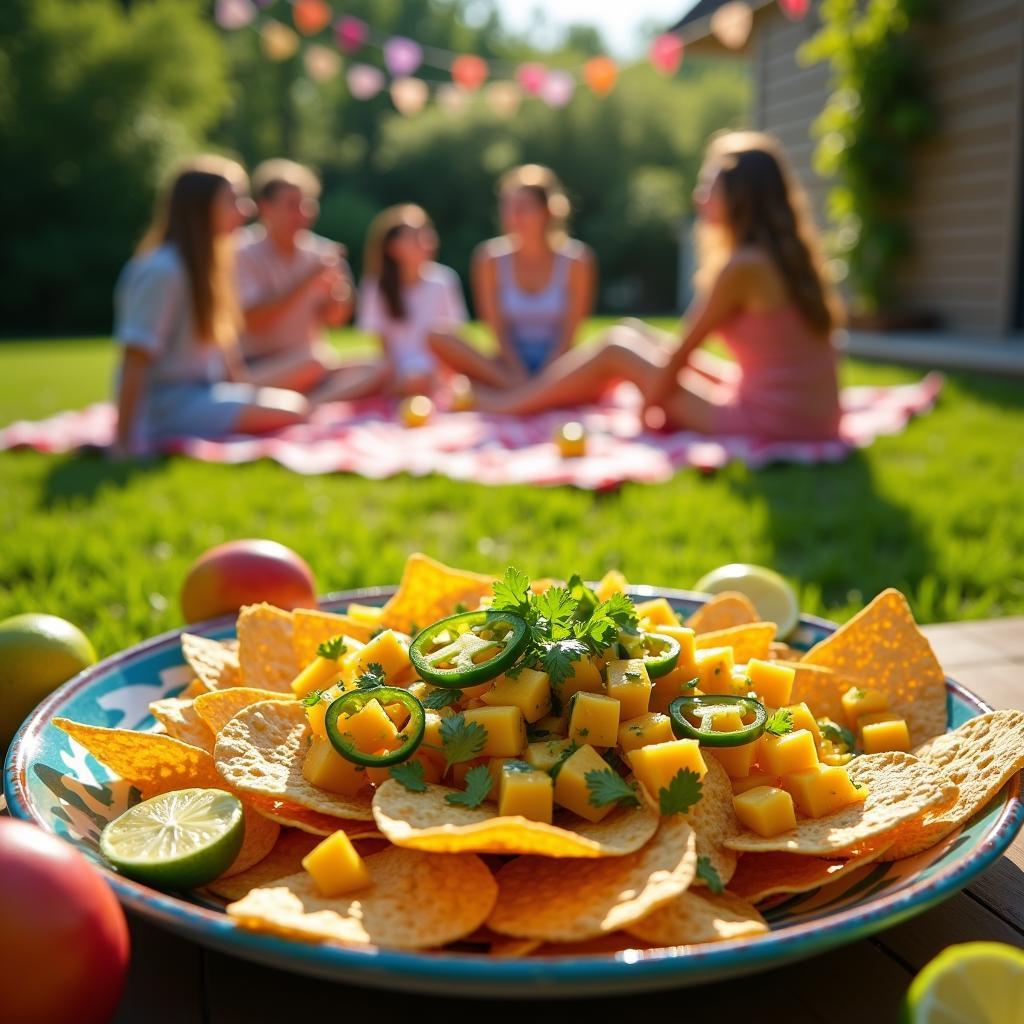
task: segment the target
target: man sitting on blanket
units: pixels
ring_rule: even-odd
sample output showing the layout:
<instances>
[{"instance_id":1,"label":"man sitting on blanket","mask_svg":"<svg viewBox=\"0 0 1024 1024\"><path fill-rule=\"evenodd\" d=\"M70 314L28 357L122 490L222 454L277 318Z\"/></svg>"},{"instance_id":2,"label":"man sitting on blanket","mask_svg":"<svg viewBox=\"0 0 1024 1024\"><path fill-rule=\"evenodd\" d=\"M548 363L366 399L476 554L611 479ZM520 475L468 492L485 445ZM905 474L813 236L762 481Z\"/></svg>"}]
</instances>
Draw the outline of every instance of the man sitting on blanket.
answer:
<instances>
[{"instance_id":1,"label":"man sitting on blanket","mask_svg":"<svg viewBox=\"0 0 1024 1024\"><path fill-rule=\"evenodd\" d=\"M307 392L340 366L338 356L324 338L325 327L345 324L352 316L353 288L344 247L309 231L318 213L320 184L313 170L288 160L276 159L261 163L252 176L253 193L258 205L259 223L240 233L236 257L239 297L244 317L244 332L240 341L252 384L282 387Z\"/></svg>"}]
</instances>

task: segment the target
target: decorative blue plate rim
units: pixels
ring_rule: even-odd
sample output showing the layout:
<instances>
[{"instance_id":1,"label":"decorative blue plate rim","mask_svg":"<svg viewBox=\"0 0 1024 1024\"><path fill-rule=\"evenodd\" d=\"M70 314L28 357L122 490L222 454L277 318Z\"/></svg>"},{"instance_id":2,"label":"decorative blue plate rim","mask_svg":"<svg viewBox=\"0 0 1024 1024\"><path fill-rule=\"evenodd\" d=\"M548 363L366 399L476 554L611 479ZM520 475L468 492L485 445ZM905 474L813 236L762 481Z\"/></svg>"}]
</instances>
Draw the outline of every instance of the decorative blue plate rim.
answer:
<instances>
[{"instance_id":1,"label":"decorative blue plate rim","mask_svg":"<svg viewBox=\"0 0 1024 1024\"><path fill-rule=\"evenodd\" d=\"M1009 781L996 799L1004 801L997 818L982 841L966 855L926 879L910 883L889 894L874 896L870 902L774 930L762 937L689 947L519 959L498 959L470 953L421 953L312 944L241 930L225 914L133 882L100 865L102 875L125 907L201 943L253 960L306 973L364 985L389 985L416 991L465 996L504 994L523 998L649 990L700 983L733 974L750 973L829 950L899 923L956 893L1001 856L1024 823L1024 776ZM43 701L21 727L11 745L5 765L4 791L11 814L47 829L47 823L32 808L25 780L32 752L58 707L121 664L179 643L181 632L216 634L233 628L234 616L225 616L165 632L109 657L71 679ZM394 592L394 587L374 587L329 594L320 601L328 611L350 602L382 602ZM675 589L641 586L629 588L632 597L665 597L675 604L696 605L705 602L707 595ZM947 676L947 695L967 705L977 715L993 710L973 693ZM836 624L814 616L801 616L800 625L817 632L833 632Z\"/></svg>"}]
</instances>

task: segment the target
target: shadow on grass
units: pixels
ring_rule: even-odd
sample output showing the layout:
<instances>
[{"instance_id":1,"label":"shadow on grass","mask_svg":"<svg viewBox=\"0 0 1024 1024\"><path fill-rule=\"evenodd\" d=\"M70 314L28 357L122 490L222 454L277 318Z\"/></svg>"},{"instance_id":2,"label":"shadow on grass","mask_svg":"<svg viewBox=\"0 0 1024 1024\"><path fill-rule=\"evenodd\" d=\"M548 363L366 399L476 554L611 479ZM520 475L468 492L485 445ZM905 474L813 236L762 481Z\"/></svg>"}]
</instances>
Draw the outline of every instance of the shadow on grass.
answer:
<instances>
[{"instance_id":1,"label":"shadow on grass","mask_svg":"<svg viewBox=\"0 0 1024 1024\"><path fill-rule=\"evenodd\" d=\"M977 400L1006 409L1014 409L1024 413L1024 382L1020 378L1002 377L992 374L968 372L943 371L948 383L961 393L970 395Z\"/></svg>"},{"instance_id":2,"label":"shadow on grass","mask_svg":"<svg viewBox=\"0 0 1024 1024\"><path fill-rule=\"evenodd\" d=\"M927 542L925 531L909 510L881 496L874 485L870 464L862 451L855 451L843 463L811 466L779 465L748 473L730 482L733 490L747 501L762 501L768 509L768 533L775 550L774 566L790 578L799 578L819 588L826 606L860 605L886 587L895 586L912 596L925 578L934 572L933 553Z\"/></svg>"},{"instance_id":3,"label":"shadow on grass","mask_svg":"<svg viewBox=\"0 0 1024 1024\"><path fill-rule=\"evenodd\" d=\"M44 479L39 505L46 510L65 508L83 501L92 502L100 491L110 488L122 489L140 477L161 471L167 463L166 458L125 460L110 460L98 451L84 451L55 461Z\"/></svg>"}]
</instances>

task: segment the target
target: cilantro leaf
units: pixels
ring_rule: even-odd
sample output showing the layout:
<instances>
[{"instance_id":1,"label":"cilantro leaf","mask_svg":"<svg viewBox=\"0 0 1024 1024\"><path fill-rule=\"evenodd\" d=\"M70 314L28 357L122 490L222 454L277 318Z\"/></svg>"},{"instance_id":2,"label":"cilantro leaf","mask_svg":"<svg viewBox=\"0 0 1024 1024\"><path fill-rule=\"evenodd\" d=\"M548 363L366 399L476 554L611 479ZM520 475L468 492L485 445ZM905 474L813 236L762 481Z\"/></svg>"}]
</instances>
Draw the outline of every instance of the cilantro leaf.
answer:
<instances>
[{"instance_id":1,"label":"cilantro leaf","mask_svg":"<svg viewBox=\"0 0 1024 1024\"><path fill-rule=\"evenodd\" d=\"M493 778L485 765L477 765L468 770L465 777L466 787L463 792L450 793L445 796L446 802L453 805L464 806L468 808L476 808L485 800L493 785Z\"/></svg>"},{"instance_id":2,"label":"cilantro leaf","mask_svg":"<svg viewBox=\"0 0 1024 1024\"><path fill-rule=\"evenodd\" d=\"M523 572L513 567L508 567L502 579L495 582L492 588L494 598L490 608L494 610L501 610L512 611L527 619L531 618L531 603L530 578Z\"/></svg>"},{"instance_id":3,"label":"cilantro leaf","mask_svg":"<svg viewBox=\"0 0 1024 1024\"><path fill-rule=\"evenodd\" d=\"M724 886L720 877L710 858L704 855L699 855L697 859L696 875L706 883L709 890L714 894L721 894L724 890Z\"/></svg>"},{"instance_id":4,"label":"cilantro leaf","mask_svg":"<svg viewBox=\"0 0 1024 1024\"><path fill-rule=\"evenodd\" d=\"M389 770L389 775L407 789L412 792L424 792L428 789L424 777L424 767L421 761L409 760L393 766Z\"/></svg>"},{"instance_id":5,"label":"cilantro leaf","mask_svg":"<svg viewBox=\"0 0 1024 1024\"><path fill-rule=\"evenodd\" d=\"M440 735L442 743L441 752L446 760L446 771L454 764L471 760L479 755L487 740L487 730L477 722L466 722L464 714L459 713L441 720Z\"/></svg>"},{"instance_id":6,"label":"cilantro leaf","mask_svg":"<svg viewBox=\"0 0 1024 1024\"><path fill-rule=\"evenodd\" d=\"M765 725L765 732L775 736L781 736L789 733L793 731L793 714L789 709L781 708L772 713L768 718Z\"/></svg>"},{"instance_id":7,"label":"cilantro leaf","mask_svg":"<svg viewBox=\"0 0 1024 1024\"><path fill-rule=\"evenodd\" d=\"M344 636L340 634L318 645L317 650L317 655L322 658L330 660L336 660L346 653L347 648L344 642Z\"/></svg>"},{"instance_id":8,"label":"cilantro leaf","mask_svg":"<svg viewBox=\"0 0 1024 1024\"><path fill-rule=\"evenodd\" d=\"M378 627L372 631L369 638L370 640L374 639L379 636L383 633L387 631L387 627Z\"/></svg>"},{"instance_id":9,"label":"cilantro leaf","mask_svg":"<svg viewBox=\"0 0 1024 1024\"><path fill-rule=\"evenodd\" d=\"M553 639L563 639L569 635L570 626L578 606L567 589L560 587L552 587L533 599L533 608L537 616L536 628L545 632Z\"/></svg>"},{"instance_id":10,"label":"cilantro leaf","mask_svg":"<svg viewBox=\"0 0 1024 1024\"><path fill-rule=\"evenodd\" d=\"M818 725L820 729L822 736L832 742L845 745L849 750L853 750L856 744L855 738L852 731L826 718L818 720Z\"/></svg>"},{"instance_id":11,"label":"cilantro leaf","mask_svg":"<svg viewBox=\"0 0 1024 1024\"><path fill-rule=\"evenodd\" d=\"M690 769L683 768L678 771L667 786L660 789L658 794L660 811L661 815L685 814L702 798L702 783L698 774Z\"/></svg>"},{"instance_id":12,"label":"cilantro leaf","mask_svg":"<svg viewBox=\"0 0 1024 1024\"><path fill-rule=\"evenodd\" d=\"M543 671L547 672L552 685L557 686L576 673L571 662L579 660L589 653L587 645L576 639L566 638L558 640L541 641L538 654Z\"/></svg>"},{"instance_id":13,"label":"cilantro leaf","mask_svg":"<svg viewBox=\"0 0 1024 1024\"><path fill-rule=\"evenodd\" d=\"M360 689L374 689L386 685L386 675L382 665L378 663L374 662L369 664L364 672L355 679L355 685Z\"/></svg>"},{"instance_id":14,"label":"cilantro leaf","mask_svg":"<svg viewBox=\"0 0 1024 1024\"><path fill-rule=\"evenodd\" d=\"M636 632L638 625L638 618L634 604L625 594L616 593L600 604L595 611L595 615L599 614L612 620L621 631Z\"/></svg>"},{"instance_id":15,"label":"cilantro leaf","mask_svg":"<svg viewBox=\"0 0 1024 1024\"><path fill-rule=\"evenodd\" d=\"M562 752L554 765L549 770L549 774L553 780L556 780L565 762L579 749L579 745L573 739Z\"/></svg>"},{"instance_id":16,"label":"cilantro leaf","mask_svg":"<svg viewBox=\"0 0 1024 1024\"><path fill-rule=\"evenodd\" d=\"M322 698L322 690L314 690L301 699L304 707L311 707L316 705Z\"/></svg>"},{"instance_id":17,"label":"cilantro leaf","mask_svg":"<svg viewBox=\"0 0 1024 1024\"><path fill-rule=\"evenodd\" d=\"M585 773L584 777L589 793L589 802L593 805L599 807L612 803L617 803L627 806L640 807L640 800L635 790L620 776L610 769L596 770Z\"/></svg>"},{"instance_id":18,"label":"cilantro leaf","mask_svg":"<svg viewBox=\"0 0 1024 1024\"><path fill-rule=\"evenodd\" d=\"M433 690L421 700L423 707L428 710L438 710L456 703L462 699L464 693L459 689L452 689L438 688Z\"/></svg>"},{"instance_id":19,"label":"cilantro leaf","mask_svg":"<svg viewBox=\"0 0 1024 1024\"><path fill-rule=\"evenodd\" d=\"M589 619L600 602L596 593L586 585L578 574L573 574L568 581L567 588L571 596L577 603L576 618L582 621Z\"/></svg>"}]
</instances>

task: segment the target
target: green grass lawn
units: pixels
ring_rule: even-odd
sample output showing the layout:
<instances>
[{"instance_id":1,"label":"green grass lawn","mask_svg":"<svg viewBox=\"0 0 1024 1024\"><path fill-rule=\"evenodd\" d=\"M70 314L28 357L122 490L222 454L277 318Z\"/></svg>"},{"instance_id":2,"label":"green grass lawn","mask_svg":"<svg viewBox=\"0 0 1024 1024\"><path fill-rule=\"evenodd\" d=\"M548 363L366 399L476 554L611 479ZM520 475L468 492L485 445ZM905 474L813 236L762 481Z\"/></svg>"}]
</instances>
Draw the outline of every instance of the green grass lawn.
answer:
<instances>
[{"instance_id":1,"label":"green grass lawn","mask_svg":"<svg viewBox=\"0 0 1024 1024\"><path fill-rule=\"evenodd\" d=\"M685 587L717 564L740 559L774 565L798 584L805 610L844 619L885 585L903 588L923 622L1024 612L1024 392L1018 382L953 373L935 412L839 465L776 467L753 472L737 464L709 477L687 470L661 486L627 485L612 494L523 487L489 488L437 478L370 481L343 475L303 478L268 462L226 467L175 459L131 466L110 464L95 456L50 457L29 453L0 453L0 617L29 609L52 612L79 622L104 654L179 623L178 587L191 560L211 544L235 537L269 537L290 545L311 561L324 591L396 581L407 553L419 549L466 568L499 572L511 562L534 574L599 576L609 567L620 567L631 581ZM0 424L84 404L107 395L115 363L111 344L101 339L0 343ZM843 370L846 383L895 383L913 379L917 372L850 361ZM341 334L342 345L359 344L353 333Z\"/></svg>"}]
</instances>

